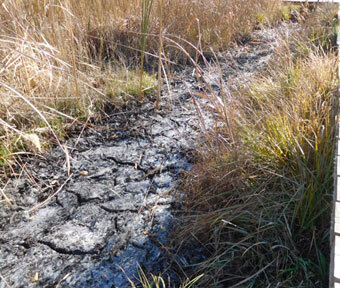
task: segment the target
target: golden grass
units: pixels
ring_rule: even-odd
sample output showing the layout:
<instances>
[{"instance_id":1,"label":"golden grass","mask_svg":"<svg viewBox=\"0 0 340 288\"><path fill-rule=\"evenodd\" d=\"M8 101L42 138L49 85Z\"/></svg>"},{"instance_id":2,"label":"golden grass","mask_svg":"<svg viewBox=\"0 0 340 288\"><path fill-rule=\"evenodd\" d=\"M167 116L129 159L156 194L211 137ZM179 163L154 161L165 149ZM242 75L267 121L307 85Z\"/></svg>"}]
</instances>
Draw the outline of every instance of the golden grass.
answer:
<instances>
[{"instance_id":1,"label":"golden grass","mask_svg":"<svg viewBox=\"0 0 340 288\"><path fill-rule=\"evenodd\" d=\"M126 91L134 89L125 89L123 93L113 91L117 82L123 82L123 87L130 84L119 70L126 69L124 64L131 63L133 70L139 63L142 15L141 10L142 1L100 0L77 1L73 0L5 0L0 7L0 60L2 64L0 72L0 136L8 142L8 136L15 134L25 134L27 130L43 126L49 126L48 122L67 115L81 120L96 115L108 102L116 106L125 99L132 100L136 95L127 95ZM170 0L172 1L154 1L148 25L149 35L146 50L146 62L161 54L167 59L185 59L184 48L193 54L199 41L202 49L207 50L211 47L224 50L234 40L251 31L257 23L257 14L268 15L268 19L279 10L280 0L259 0L250 2L241 0L233 1L223 0L211 1L207 0L193 1ZM143 85L145 92L154 82L149 77ZM162 51L158 50L160 34L164 43ZM162 16L162 32L159 25L159 11L163 11ZM163 10L159 8L159 3L163 3ZM118 98L123 95L128 97Z\"/></svg>"},{"instance_id":2,"label":"golden grass","mask_svg":"<svg viewBox=\"0 0 340 288\"><path fill-rule=\"evenodd\" d=\"M227 108L217 109L226 123L225 127L208 136L215 141L203 147L198 162L188 176L183 187L185 192L188 214L186 221L177 231L179 239L198 239L205 245L208 258L197 266L196 272L206 274L200 285L209 287L327 287L328 273L330 214L333 180L333 162L335 142L335 128L336 102L338 90L337 71L337 55L331 50L325 51L322 47L329 48L333 42L336 9L317 10L312 18L328 13L331 21L322 29L317 22L305 22L301 31L281 42L266 72L253 78L247 87L233 94Z\"/></svg>"}]
</instances>

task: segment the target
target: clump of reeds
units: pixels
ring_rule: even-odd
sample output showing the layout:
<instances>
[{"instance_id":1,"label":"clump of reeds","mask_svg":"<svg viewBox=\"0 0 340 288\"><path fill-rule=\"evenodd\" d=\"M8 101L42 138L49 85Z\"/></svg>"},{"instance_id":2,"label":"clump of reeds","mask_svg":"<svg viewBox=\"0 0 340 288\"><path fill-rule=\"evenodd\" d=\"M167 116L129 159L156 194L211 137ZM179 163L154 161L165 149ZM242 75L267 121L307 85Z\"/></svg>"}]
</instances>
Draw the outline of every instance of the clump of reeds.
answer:
<instances>
[{"instance_id":1,"label":"clump of reeds","mask_svg":"<svg viewBox=\"0 0 340 288\"><path fill-rule=\"evenodd\" d=\"M225 128L220 129L208 137L214 140L203 147L200 159L188 176L183 187L189 215L186 219L187 226L182 224L177 235L181 240L186 237L199 240L206 247L207 260L197 265L197 272L206 274L200 285L219 287L327 287L328 278L330 213L333 179L333 162L335 143L337 85L337 57L332 49L326 51L322 41L315 41L308 36L316 34L319 40L326 30L307 21L298 34L281 42L266 72L252 79L247 87L232 95L227 105L217 109L226 123ZM333 27L336 10L326 10L332 20L327 27ZM318 8L314 13L327 13ZM330 33L326 39L331 39L334 31Z\"/></svg>"}]
</instances>

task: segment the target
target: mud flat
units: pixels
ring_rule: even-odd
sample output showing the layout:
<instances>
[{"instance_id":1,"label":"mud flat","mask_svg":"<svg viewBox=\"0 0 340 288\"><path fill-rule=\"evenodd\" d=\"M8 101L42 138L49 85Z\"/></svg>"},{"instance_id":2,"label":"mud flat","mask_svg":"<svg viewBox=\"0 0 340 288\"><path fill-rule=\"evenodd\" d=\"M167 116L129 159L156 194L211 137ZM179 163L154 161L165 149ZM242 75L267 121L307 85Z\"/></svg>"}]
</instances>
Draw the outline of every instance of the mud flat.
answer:
<instances>
[{"instance_id":1,"label":"mud flat","mask_svg":"<svg viewBox=\"0 0 340 288\"><path fill-rule=\"evenodd\" d=\"M39 157L28 160L21 179L13 179L4 192L14 203L10 206L5 203L0 203L0 288L21 287L130 287L128 278L135 281L139 265L146 272L159 273L165 271L176 280L175 272L168 268L173 259L164 247L172 226L176 224L175 212L180 208L180 199L174 196L180 183L181 175L190 169L196 144L202 130L202 124L187 88L197 92L200 88L192 72L193 67L187 67L177 74L171 82L171 96L164 90L161 110L156 111L150 103L111 115L105 123L97 123L98 129L88 128L79 136L72 137L64 143L70 154L69 161L72 175L68 175L64 152L59 146L43 158ZM244 80L259 69L263 68L269 59L278 40L290 32L290 25L255 32L247 43L239 47L218 55L224 81L229 84ZM198 99L206 128L213 128L217 119L211 111L207 99ZM219 74L212 64L205 74L215 91L219 94ZM199 251L193 250L188 255L187 263L200 256ZM57 191L57 194L41 207L37 206Z\"/></svg>"}]
</instances>

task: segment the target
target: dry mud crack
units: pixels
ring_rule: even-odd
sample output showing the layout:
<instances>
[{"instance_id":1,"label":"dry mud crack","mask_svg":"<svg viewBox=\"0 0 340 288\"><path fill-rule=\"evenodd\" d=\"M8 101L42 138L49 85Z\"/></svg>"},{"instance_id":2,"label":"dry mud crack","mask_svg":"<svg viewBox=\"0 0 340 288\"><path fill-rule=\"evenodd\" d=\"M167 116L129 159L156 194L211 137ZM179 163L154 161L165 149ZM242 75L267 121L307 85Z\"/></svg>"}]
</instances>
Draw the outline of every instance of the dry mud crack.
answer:
<instances>
[{"instance_id":1,"label":"dry mud crack","mask_svg":"<svg viewBox=\"0 0 340 288\"><path fill-rule=\"evenodd\" d=\"M64 153L57 147L44 159L33 159L27 165L26 173L21 179L13 180L5 190L6 195L16 201L12 208L1 203L0 212L0 288L17 287L129 287L128 278L135 280L139 264L146 272L159 273L168 268L172 258L162 247L175 220L174 211L179 204L174 197L174 192L180 183L181 174L191 168L192 152L201 128L196 110L187 91L187 85L193 90L200 89L192 73L192 67L180 72L173 84L171 102L164 99L161 111L155 111L152 104L147 104L135 110L116 114L98 130L88 129L79 137L71 138L65 144L72 153L70 160L72 176L61 191L44 206L34 211L27 212L56 191L68 179ZM220 55L220 59L224 80L242 80L264 66L269 59L279 37L291 28L284 26L274 29L265 29L252 35L254 41L236 49ZM207 100L197 99L201 105L206 126L211 128L216 121L209 110ZM218 94L218 74L210 70L205 73ZM200 257L197 250L189 252L190 257Z\"/></svg>"}]
</instances>

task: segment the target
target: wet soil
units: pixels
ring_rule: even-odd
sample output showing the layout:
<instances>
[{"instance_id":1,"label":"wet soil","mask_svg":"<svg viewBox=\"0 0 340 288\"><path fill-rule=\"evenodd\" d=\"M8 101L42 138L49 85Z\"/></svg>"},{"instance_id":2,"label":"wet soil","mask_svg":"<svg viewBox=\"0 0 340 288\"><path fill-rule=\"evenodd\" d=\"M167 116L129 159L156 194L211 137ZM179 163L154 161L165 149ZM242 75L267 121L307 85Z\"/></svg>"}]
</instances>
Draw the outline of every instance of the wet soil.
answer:
<instances>
[{"instance_id":1,"label":"wet soil","mask_svg":"<svg viewBox=\"0 0 340 288\"><path fill-rule=\"evenodd\" d=\"M9 206L5 201L0 202L0 288L15 287L130 287L129 279L135 282L139 265L146 272L158 273L166 271L175 279L175 274L169 266L173 259L165 248L172 225L177 224L174 212L180 208L180 197L174 197L183 173L192 167L193 153L202 131L201 113L206 129L214 127L218 117L210 110L208 100L196 98L202 108L199 114L188 89L195 91L201 90L189 66L178 73L171 81L171 96L164 90L161 110L156 111L150 102L132 109L111 114L106 123L97 123L98 128L88 128L79 136L72 137L64 143L69 152L70 176L64 151L59 146L43 158L38 157L29 161L21 178L12 180L4 191L14 204ZM269 59L279 38L290 29L285 26L274 29L266 29L254 33L251 40L243 46L218 55L224 81L230 84L244 80L258 70L263 68ZM206 78L218 95L219 91L219 73L214 63L210 68L204 67ZM191 250L184 262L191 263L201 257L199 250Z\"/></svg>"}]
</instances>

